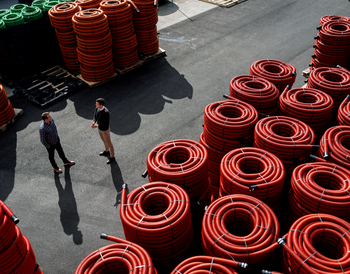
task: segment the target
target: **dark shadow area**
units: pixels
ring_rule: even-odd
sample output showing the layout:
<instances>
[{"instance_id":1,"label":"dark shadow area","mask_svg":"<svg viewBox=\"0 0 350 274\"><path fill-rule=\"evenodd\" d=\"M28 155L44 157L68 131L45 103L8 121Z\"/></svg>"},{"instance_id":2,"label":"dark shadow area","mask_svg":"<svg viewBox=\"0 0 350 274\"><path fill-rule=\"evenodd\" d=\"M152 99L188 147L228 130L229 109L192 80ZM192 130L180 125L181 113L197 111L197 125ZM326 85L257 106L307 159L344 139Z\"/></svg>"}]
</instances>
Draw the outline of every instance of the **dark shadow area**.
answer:
<instances>
[{"instance_id":1,"label":"dark shadow area","mask_svg":"<svg viewBox=\"0 0 350 274\"><path fill-rule=\"evenodd\" d=\"M161 0L157 3L159 4L159 8L158 15L159 17L166 16L170 14L174 13L179 10L179 7L171 0Z\"/></svg>"},{"instance_id":2,"label":"dark shadow area","mask_svg":"<svg viewBox=\"0 0 350 274\"><path fill-rule=\"evenodd\" d=\"M77 209L77 206L73 190L72 185L70 174L70 167L65 167L64 172L65 183L65 187L61 184L60 179L60 175L55 172L55 182L58 193L59 199L58 203L61 210L60 218L64 232L68 235L73 235L73 242L77 245L82 244L83 240L83 236L81 232L78 228L78 226L80 219Z\"/></svg>"},{"instance_id":3,"label":"dark shadow area","mask_svg":"<svg viewBox=\"0 0 350 274\"><path fill-rule=\"evenodd\" d=\"M115 207L116 207L120 204L121 200L122 186L124 183L123 177L121 171L121 170L116 160L110 164L110 165L113 183L115 187L117 192L116 199Z\"/></svg>"}]
</instances>

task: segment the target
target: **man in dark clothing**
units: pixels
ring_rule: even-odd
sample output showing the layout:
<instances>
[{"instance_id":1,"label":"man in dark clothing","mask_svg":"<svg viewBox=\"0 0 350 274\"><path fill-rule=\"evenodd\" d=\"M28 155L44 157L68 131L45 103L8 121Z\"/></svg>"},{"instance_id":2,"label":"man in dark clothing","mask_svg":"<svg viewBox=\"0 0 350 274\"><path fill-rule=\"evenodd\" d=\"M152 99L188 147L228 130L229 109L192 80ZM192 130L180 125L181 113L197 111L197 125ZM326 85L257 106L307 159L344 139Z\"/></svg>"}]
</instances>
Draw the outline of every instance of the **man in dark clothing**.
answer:
<instances>
[{"instance_id":1,"label":"man in dark clothing","mask_svg":"<svg viewBox=\"0 0 350 274\"><path fill-rule=\"evenodd\" d=\"M102 98L98 98L96 101L96 107L94 113L93 119L93 123L91 124L91 128L98 128L99 135L103 142L105 147L104 151L100 152L100 155L106 155L110 152L110 157L106 164L108 164L113 163L111 162L115 161L114 149L110 136L110 130L109 125L110 115L108 109L104 106L105 102L106 101Z\"/></svg>"},{"instance_id":2,"label":"man in dark clothing","mask_svg":"<svg viewBox=\"0 0 350 274\"><path fill-rule=\"evenodd\" d=\"M56 163L54 157L54 153L56 149L65 166L70 166L76 163L73 161L69 161L66 157L63 151L58 134L56 126L49 112L44 112L42 115L43 122L41 124L39 129L40 137L42 143L47 149L49 155L49 159L54 170L58 173L62 173L62 169L58 167Z\"/></svg>"}]
</instances>

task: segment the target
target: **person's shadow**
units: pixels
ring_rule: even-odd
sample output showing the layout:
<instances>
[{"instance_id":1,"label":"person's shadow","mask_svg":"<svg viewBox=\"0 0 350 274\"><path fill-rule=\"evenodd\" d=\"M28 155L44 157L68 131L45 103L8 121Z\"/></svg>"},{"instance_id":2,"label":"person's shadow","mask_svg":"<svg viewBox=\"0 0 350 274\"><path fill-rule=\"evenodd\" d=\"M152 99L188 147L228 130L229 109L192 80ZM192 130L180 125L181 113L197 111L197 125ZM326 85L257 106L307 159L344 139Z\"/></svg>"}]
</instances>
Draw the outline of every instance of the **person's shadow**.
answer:
<instances>
[{"instance_id":1,"label":"person's shadow","mask_svg":"<svg viewBox=\"0 0 350 274\"><path fill-rule=\"evenodd\" d=\"M122 186L124 183L124 182L120 168L116 160L110 164L110 165L113 183L115 187L117 192L116 197L116 202L114 206L116 207L120 204L121 200Z\"/></svg>"},{"instance_id":2,"label":"person's shadow","mask_svg":"<svg viewBox=\"0 0 350 274\"><path fill-rule=\"evenodd\" d=\"M78 228L78 223L79 225L80 218L77 211L77 206L73 191L72 186L71 178L69 173L70 167L65 167L64 171L65 183L65 187L63 187L60 181L59 174L55 173L55 183L58 191L59 199L58 203L61 210L60 218L64 232L68 235L73 235L73 242L77 245L82 244L83 240L83 236L81 232Z\"/></svg>"}]
</instances>

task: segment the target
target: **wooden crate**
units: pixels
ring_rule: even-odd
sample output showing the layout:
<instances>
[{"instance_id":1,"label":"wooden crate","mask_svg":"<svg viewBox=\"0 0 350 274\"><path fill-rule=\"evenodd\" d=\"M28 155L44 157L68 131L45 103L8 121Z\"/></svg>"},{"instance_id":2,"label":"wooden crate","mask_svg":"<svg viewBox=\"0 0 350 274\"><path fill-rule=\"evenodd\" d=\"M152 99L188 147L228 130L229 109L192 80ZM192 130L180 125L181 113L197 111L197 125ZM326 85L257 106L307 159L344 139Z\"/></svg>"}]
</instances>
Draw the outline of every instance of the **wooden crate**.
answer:
<instances>
[{"instance_id":1,"label":"wooden crate","mask_svg":"<svg viewBox=\"0 0 350 274\"><path fill-rule=\"evenodd\" d=\"M92 88L105 83L117 77L117 72L115 72L111 77L105 80L101 81L94 82L85 80L82 76L81 74L77 75L77 79L78 78L83 81L91 88Z\"/></svg>"},{"instance_id":2,"label":"wooden crate","mask_svg":"<svg viewBox=\"0 0 350 274\"><path fill-rule=\"evenodd\" d=\"M123 68L115 68L115 71L119 74L123 74L131 71L141 66L142 66L144 61L142 60L138 60L138 62L131 66Z\"/></svg>"},{"instance_id":3,"label":"wooden crate","mask_svg":"<svg viewBox=\"0 0 350 274\"><path fill-rule=\"evenodd\" d=\"M145 62L147 62L163 56L166 56L166 51L164 49L160 48L159 47L158 51L152 54L141 57L141 59Z\"/></svg>"},{"instance_id":4,"label":"wooden crate","mask_svg":"<svg viewBox=\"0 0 350 274\"><path fill-rule=\"evenodd\" d=\"M239 3L246 1L247 0L202 0L202 1L218 5L224 7L228 8L233 6Z\"/></svg>"},{"instance_id":5,"label":"wooden crate","mask_svg":"<svg viewBox=\"0 0 350 274\"><path fill-rule=\"evenodd\" d=\"M8 122L5 124L0 126L0 133L3 133L8 128L23 115L23 110L21 109L14 108L15 114L13 118Z\"/></svg>"}]
</instances>

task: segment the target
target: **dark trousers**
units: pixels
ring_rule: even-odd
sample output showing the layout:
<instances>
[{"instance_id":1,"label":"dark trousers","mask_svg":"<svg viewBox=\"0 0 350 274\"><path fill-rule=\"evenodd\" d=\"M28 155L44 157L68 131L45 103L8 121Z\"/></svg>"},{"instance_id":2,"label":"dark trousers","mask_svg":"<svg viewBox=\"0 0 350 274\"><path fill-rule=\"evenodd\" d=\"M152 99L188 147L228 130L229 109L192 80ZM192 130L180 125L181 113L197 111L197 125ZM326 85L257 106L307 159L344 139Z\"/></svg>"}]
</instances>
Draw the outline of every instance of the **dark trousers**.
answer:
<instances>
[{"instance_id":1,"label":"dark trousers","mask_svg":"<svg viewBox=\"0 0 350 274\"><path fill-rule=\"evenodd\" d=\"M51 163L51 164L54 168L57 167L57 164L54 158L54 154L56 149L58 153L60 158L61 158L64 163L68 161L68 160L65 155L63 151L62 147L59 140L57 144L49 146L51 147L47 149L49 155L49 159Z\"/></svg>"}]
</instances>

